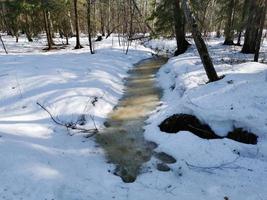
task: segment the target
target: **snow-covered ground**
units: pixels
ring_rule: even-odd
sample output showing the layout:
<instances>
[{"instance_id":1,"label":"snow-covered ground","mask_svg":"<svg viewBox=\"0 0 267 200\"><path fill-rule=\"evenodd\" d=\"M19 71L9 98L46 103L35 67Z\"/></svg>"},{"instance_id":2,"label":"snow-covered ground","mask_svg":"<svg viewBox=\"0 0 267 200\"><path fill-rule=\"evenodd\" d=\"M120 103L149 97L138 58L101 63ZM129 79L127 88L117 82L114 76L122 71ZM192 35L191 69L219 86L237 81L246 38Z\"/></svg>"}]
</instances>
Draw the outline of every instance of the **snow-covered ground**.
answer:
<instances>
[{"instance_id":1,"label":"snow-covered ground","mask_svg":"<svg viewBox=\"0 0 267 200\"><path fill-rule=\"evenodd\" d=\"M87 139L83 137L86 133L73 132L54 124L47 113L36 104L38 102L47 108L56 118L65 123L75 122L84 117L87 121L85 128L94 128L93 118L98 128L102 126L104 119L117 103L124 91L123 80L127 75L127 71L138 61L152 55L149 50L134 44L128 55L124 54L123 49L117 46L112 38L96 44L96 54L90 55L88 47L80 50L72 50L75 43L75 38L71 39L72 45L66 49L58 51L43 52L44 38L29 44L23 37L17 45L13 38L3 37L10 55L5 55L1 46L0 54L0 66L1 70L0 77L0 153L0 199L23 199L27 200L56 199L66 200L105 199L125 199L126 189L120 178L108 172L109 168L113 167L105 161L104 152L93 142L92 138ZM81 40L84 45L88 42L86 37Z\"/></svg>"},{"instance_id":2,"label":"snow-covered ground","mask_svg":"<svg viewBox=\"0 0 267 200\"><path fill-rule=\"evenodd\" d=\"M93 117L97 127L101 127L107 115L116 104L123 93L123 80L134 63L151 55L151 51L134 43L128 55L124 54L121 47L116 46L116 38L111 38L95 45L97 53L91 56L87 47L80 50L72 50L76 39L71 40L72 45L59 51L43 52L45 40L41 38L30 44L23 37L17 45L12 38L3 37L10 54L6 56L0 46L0 153L0 199L7 200L53 200L103 200L116 199L145 200L149 199L162 200L193 200L197 199L214 200L267 200L267 140L266 136L267 126L267 91L267 65L249 62L244 64L231 64L250 59L251 55L241 55L236 47L223 47L218 39L209 41L212 54L219 74L226 74L225 78L215 83L205 84L207 80L200 61L193 46L186 54L171 59L159 72L158 79L164 90L161 107L149 118L145 133L146 138L157 142L159 146L156 150L165 152L177 158L177 163L169 165L171 172L158 172L155 167L158 161L154 158L146 164L146 169L133 184L124 184L120 178L112 174L114 166L106 162L103 150L90 138L84 138L86 134L67 130L53 123L48 114L35 103L38 102L45 106L55 117L64 122L75 122L84 116L87 121L85 127L94 128ZM181 132L177 134L161 133L157 125L168 116L181 112L193 114L212 126L221 136L233 126L242 127L252 131L260 137L257 145L246 145L228 139L214 140L203 140L188 132ZM160 49L163 45L170 52L175 49L175 41L163 42L159 40L151 47ZM87 44L87 38L83 37L82 44ZM59 38L56 43L63 43Z\"/></svg>"},{"instance_id":3,"label":"snow-covered ground","mask_svg":"<svg viewBox=\"0 0 267 200\"><path fill-rule=\"evenodd\" d=\"M265 186L267 182L267 88L267 64L250 62L254 55L245 55L240 53L240 47L232 47L222 46L222 40L208 40L209 48L219 75L227 75L222 80L212 83L206 84L208 80L196 50L193 45L185 54L170 59L166 65L162 67L158 75L159 83L164 88L164 94L162 100L162 106L149 119L150 124L146 127L145 135L147 139L157 142L159 146L157 150L169 153L177 159L177 163L171 165L172 172L167 175L159 172L153 172L162 183L171 185L170 193L182 199L225 199L223 198L243 200L260 200L267 199L267 190ZM253 132L259 136L257 145L249 145L240 143L227 139L205 140L185 131L174 134L162 133L157 126L166 118L177 113L193 114L205 123L209 124L217 134L224 136L236 126ZM155 46L159 41L151 41ZM266 43L262 52L266 52Z\"/></svg>"},{"instance_id":4,"label":"snow-covered ground","mask_svg":"<svg viewBox=\"0 0 267 200\"><path fill-rule=\"evenodd\" d=\"M165 55L166 54L170 56L173 55L176 50L176 41L172 39L158 38L160 39L156 39L145 41L144 42L144 46L145 46L154 50L157 54L161 54Z\"/></svg>"}]
</instances>

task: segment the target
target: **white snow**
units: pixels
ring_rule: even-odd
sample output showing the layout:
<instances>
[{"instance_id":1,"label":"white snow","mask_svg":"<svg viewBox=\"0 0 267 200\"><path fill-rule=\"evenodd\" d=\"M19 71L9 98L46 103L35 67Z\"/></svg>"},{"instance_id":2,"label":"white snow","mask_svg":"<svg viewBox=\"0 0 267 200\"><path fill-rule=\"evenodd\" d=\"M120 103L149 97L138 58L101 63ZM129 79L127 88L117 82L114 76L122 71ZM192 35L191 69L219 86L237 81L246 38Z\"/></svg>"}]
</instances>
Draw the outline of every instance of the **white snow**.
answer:
<instances>
[{"instance_id":1,"label":"white snow","mask_svg":"<svg viewBox=\"0 0 267 200\"><path fill-rule=\"evenodd\" d=\"M91 56L87 47L80 50L72 50L75 39L70 40L71 46L59 51L43 52L45 41L42 37L33 43L27 43L25 37L16 45L14 39L4 36L10 54L6 56L0 47L0 153L0 199L8 200L83 200L94 199L99 200L120 199L145 200L149 199L160 200L172 200L176 199L189 200L199 199L212 200L222 200L226 197L237 200L262 200L267 198L267 144L266 140L267 122L267 91L267 65L252 62L235 64L241 60L251 61L252 56L238 53L239 48L221 46L221 40L209 40L212 55L216 64L216 68L220 75L224 74L226 77L218 82L206 84L207 79L199 58L193 46L186 54L171 59L160 71L158 75L159 84L164 90L162 105L149 117L145 132L146 139L159 143L158 152L163 151L177 158L177 163L169 165L171 172L158 172L155 166L159 161L154 158L146 164L142 173L133 184L124 184L120 178L112 174L114 166L106 162L103 150L91 139L84 138L84 133L69 131L54 124L46 112L35 103L39 102L52 112L54 116L65 122L75 122L84 113L87 120L86 128L94 128L90 115L94 118L97 127L101 127L107 115L117 103L124 90L123 81L133 64L151 55L151 50L134 43L128 55L123 54L123 48L118 46L115 37L95 44L97 53ZM234 126L241 127L254 132L260 137L257 145L246 145L228 139L212 140L204 140L186 131L175 134L161 133L157 125L168 116L180 112L194 114L213 128L218 134L223 135ZM175 49L175 43L172 39L168 43L158 40L153 49L158 45L171 52ZM82 44L87 44L87 37L82 37ZM98 101L93 107L92 102L96 96Z\"/></svg>"},{"instance_id":2,"label":"white snow","mask_svg":"<svg viewBox=\"0 0 267 200\"><path fill-rule=\"evenodd\" d=\"M223 198L246 200L267 198L267 190L265 186L267 182L267 144L266 140L267 132L267 83L266 79L267 65L259 63L251 62L253 55L246 55L239 53L241 48L222 46L222 40L208 40L210 52L214 60L215 66L219 75L226 75L222 80L206 84L208 80L194 45L189 49L187 53L170 59L167 64L162 67L158 75L159 85L163 87L164 93L162 100L162 105L149 119L150 124L146 127L145 135L147 139L157 142L159 146L157 150L168 153L177 159L177 163L171 165L172 172L167 175L154 171L156 177L161 176L160 182L172 185L172 194L180 199L225 199ZM224 136L235 127L242 128L253 132L259 136L257 145L249 145L240 143L227 139L205 140L198 137L189 132L183 131L176 134L170 134L159 131L158 125L166 118L177 113L193 114L202 121L210 125L218 135ZM150 162L154 165L160 161L155 161ZM244 61L247 63L237 64Z\"/></svg>"},{"instance_id":3,"label":"white snow","mask_svg":"<svg viewBox=\"0 0 267 200\"><path fill-rule=\"evenodd\" d=\"M0 59L1 72L0 105L0 178L0 199L24 199L28 200L45 199L60 199L64 200L83 199L110 199L114 196L120 195L118 199L125 199L122 193L126 192L121 180L107 170L114 167L110 164L106 164L103 150L96 146L92 138L86 139L82 136L87 134L72 131L68 132L65 128L55 125L47 113L36 104L38 102L45 106L59 120L67 123L76 121L84 113L87 120L85 128L95 128L90 116L94 118L97 127L101 128L106 116L114 107L123 93L123 80L127 75L127 71L138 61L151 56L151 51L137 44L133 44L127 56L123 51L123 47L119 47L112 38L96 44L97 53L91 56L87 47L80 50L72 50L75 38L71 39L72 45L65 50L46 52L41 51L44 43L42 39L33 43L26 43L24 38L17 44L10 37L2 37L5 41L10 54L6 56L1 48ZM95 97L99 98L93 107L92 103ZM83 44L88 40L85 36L82 40Z\"/></svg>"}]
</instances>

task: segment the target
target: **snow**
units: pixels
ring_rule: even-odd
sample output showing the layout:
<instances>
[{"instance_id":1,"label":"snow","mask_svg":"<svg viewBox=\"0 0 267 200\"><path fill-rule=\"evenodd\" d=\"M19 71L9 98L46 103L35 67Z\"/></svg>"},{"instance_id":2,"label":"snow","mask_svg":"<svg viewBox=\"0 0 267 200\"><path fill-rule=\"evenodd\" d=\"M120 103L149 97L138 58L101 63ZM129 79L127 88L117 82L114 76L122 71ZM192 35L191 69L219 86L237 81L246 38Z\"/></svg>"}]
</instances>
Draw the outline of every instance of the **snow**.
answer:
<instances>
[{"instance_id":1,"label":"snow","mask_svg":"<svg viewBox=\"0 0 267 200\"><path fill-rule=\"evenodd\" d=\"M176 41L172 39L167 39L160 37L162 38L150 40L144 42L144 46L145 46L154 50L157 54L161 54L165 55L165 54L169 55L173 55L176 49Z\"/></svg>"},{"instance_id":2,"label":"snow","mask_svg":"<svg viewBox=\"0 0 267 200\"><path fill-rule=\"evenodd\" d=\"M90 55L88 48L72 51L73 45L63 50L47 52L42 51L44 39L39 40L29 44L22 39L17 45L12 38L4 37L10 55L5 55L2 48L0 58L1 63L0 116L0 177L0 199L25 199L29 200L44 199L80 199L110 199L114 196L121 195L120 191L124 192L125 188L120 189L123 181L108 171L114 167L110 164L106 164L105 156L103 150L99 148L91 138L87 139L83 137L86 133L73 132L54 124L47 113L36 104L38 102L44 106L59 120L67 123L76 122L84 113L87 121L85 128L94 128L93 118L98 128L103 127L103 123L107 115L117 103L123 93L124 85L124 80L127 76L127 71L138 61L151 56L151 51L137 44L133 44L127 56L121 47L116 45L113 37L96 45L96 54ZM92 103L96 96L97 100L94 107ZM87 41L85 36L81 42ZM75 37L70 41L74 43Z\"/></svg>"},{"instance_id":3,"label":"snow","mask_svg":"<svg viewBox=\"0 0 267 200\"><path fill-rule=\"evenodd\" d=\"M267 84L267 64L251 62L253 55L246 55L239 53L241 48L222 46L222 40L211 40L207 42L219 76L226 75L219 81L207 84L208 80L194 45L184 54L170 59L160 70L158 74L158 81L164 92L162 99L162 106L149 118L145 133L146 138L159 144L157 151L163 151L177 158L177 163L171 165L172 175L162 177L161 182L169 183L173 187L172 194L182 199L223 199L227 197L231 199L267 199L267 191L265 187L267 180L267 144L266 140L267 124L267 94L266 90ZM160 131L158 126L165 118L178 113L183 113L195 115L203 122L209 124L218 135L224 136L235 127L251 131L259 136L257 145L249 145L240 143L227 139L205 140L201 139L189 132L183 131L176 134L168 134ZM161 172L154 172L156 177ZM266 52L265 44L262 52ZM155 165L158 161L150 161Z\"/></svg>"},{"instance_id":4,"label":"snow","mask_svg":"<svg viewBox=\"0 0 267 200\"><path fill-rule=\"evenodd\" d=\"M153 158L145 165L140 175L134 183L128 184L123 183L120 178L112 174L114 166L106 161L103 150L94 142L93 138L84 138L86 134L68 130L53 123L48 114L35 103L38 102L45 106L54 116L64 122L75 122L85 113L86 128L94 128L93 118L98 128L102 127L107 115L117 103L124 90L123 83L129 69L140 60L151 56L152 51L134 43L128 55L123 54L123 47L117 46L117 39L113 37L95 44L96 54L90 55L87 46L80 50L73 50L75 37L69 41L73 44L65 49L48 52L42 51L46 40L42 37L29 44L24 37L16 44L13 38L3 36L10 54L6 56L0 47L0 87L0 199L49 200L82 200L95 199L99 200L120 199L145 200L149 199L162 200L182 199L187 200L201 199L210 200L222 200L226 197L237 200L261 200L267 198L267 146L266 137L267 125L266 106L267 66L261 63L243 62L252 60L252 56L239 53L240 47L224 47L221 40L208 40L209 45L218 73L226 77L218 82L206 84L207 78L195 48L191 47L188 52L178 57L172 58L161 69L158 74L158 83L163 89L162 105L153 112L145 128L145 137L160 144L156 150L165 152L175 157L178 162L170 165L171 172L160 172L156 170L157 159ZM195 115L208 124L219 134L223 136L234 127L241 127L253 132L259 136L258 145L246 145L227 139L205 140L185 131L174 134L162 133L157 126L167 117L181 112ZM175 40L164 41L160 39L156 42L150 41L146 45L169 52L175 51ZM82 44L87 44L87 37L82 37ZM92 105L96 97L98 102Z\"/></svg>"}]
</instances>

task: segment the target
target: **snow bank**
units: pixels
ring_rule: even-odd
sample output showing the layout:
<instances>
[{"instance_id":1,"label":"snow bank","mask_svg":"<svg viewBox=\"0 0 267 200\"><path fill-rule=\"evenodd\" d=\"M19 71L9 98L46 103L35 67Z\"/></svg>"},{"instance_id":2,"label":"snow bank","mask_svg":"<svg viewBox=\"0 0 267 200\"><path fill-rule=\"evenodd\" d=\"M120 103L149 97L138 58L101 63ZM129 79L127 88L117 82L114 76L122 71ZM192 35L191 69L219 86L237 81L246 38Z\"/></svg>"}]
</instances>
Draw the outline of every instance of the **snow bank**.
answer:
<instances>
[{"instance_id":1,"label":"snow bank","mask_svg":"<svg viewBox=\"0 0 267 200\"><path fill-rule=\"evenodd\" d=\"M173 55L176 50L176 41L172 39L158 38L160 39L152 39L144 42L144 46L145 46L152 49L158 54L162 54Z\"/></svg>"},{"instance_id":2,"label":"snow bank","mask_svg":"<svg viewBox=\"0 0 267 200\"><path fill-rule=\"evenodd\" d=\"M162 105L150 118L145 133L146 138L159 144L157 151L162 151L168 153L177 159L177 163L170 165L172 171L166 177L161 172L153 171L154 175L159 177L161 183L169 183L172 189L171 193L181 199L220 199L228 198L240 200L263 199L267 198L267 190L263 189L267 183L267 115L267 65L265 64L251 62L253 55L244 55L239 52L241 48L222 46L222 40L210 40L208 44L218 75L226 75L219 81L207 84L208 80L201 62L193 45L187 53L170 59L167 64L162 67L158 75L159 84L164 90ZM188 132L184 131L174 134L168 134L160 131L158 126L165 118L178 113L193 114L205 123L209 124L216 133L223 136L235 127L240 127L253 132L259 136L259 141L257 145L247 145L227 139L204 140ZM154 166L160 161L152 160L150 166Z\"/></svg>"}]
</instances>

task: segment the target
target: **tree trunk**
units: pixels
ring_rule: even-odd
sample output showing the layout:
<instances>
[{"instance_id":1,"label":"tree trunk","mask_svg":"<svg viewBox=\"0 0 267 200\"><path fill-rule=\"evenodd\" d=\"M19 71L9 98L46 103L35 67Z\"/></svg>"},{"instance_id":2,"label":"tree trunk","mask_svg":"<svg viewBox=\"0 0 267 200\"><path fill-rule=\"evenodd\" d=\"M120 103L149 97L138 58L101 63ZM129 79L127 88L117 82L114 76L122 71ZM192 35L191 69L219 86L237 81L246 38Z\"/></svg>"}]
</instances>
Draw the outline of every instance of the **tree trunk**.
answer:
<instances>
[{"instance_id":1,"label":"tree trunk","mask_svg":"<svg viewBox=\"0 0 267 200\"><path fill-rule=\"evenodd\" d=\"M105 34L105 27L104 14L104 10L103 5L105 4L101 4L101 1L100 3L100 9L99 7L100 11L99 9L100 13L100 24L101 28L100 26L101 30L101 34L104 38Z\"/></svg>"},{"instance_id":2,"label":"tree trunk","mask_svg":"<svg viewBox=\"0 0 267 200\"><path fill-rule=\"evenodd\" d=\"M140 17L143 18L143 16L139 8L138 7L138 6L135 0L132 0L133 5L134 7L137 11ZM144 22L145 24L147 28L148 28L152 35L155 35L154 31L149 24L145 21Z\"/></svg>"},{"instance_id":3,"label":"tree trunk","mask_svg":"<svg viewBox=\"0 0 267 200\"><path fill-rule=\"evenodd\" d=\"M0 40L4 49L6 54L8 54L8 52L5 45L3 39L2 41L2 36L0 34Z\"/></svg>"},{"instance_id":4,"label":"tree trunk","mask_svg":"<svg viewBox=\"0 0 267 200\"><path fill-rule=\"evenodd\" d=\"M43 8L43 12L44 22L45 30L47 38L47 42L48 48L46 49L51 50L52 48L52 44L53 46L51 39L50 30L49 32L47 17L47 13L45 9L46 8Z\"/></svg>"},{"instance_id":5,"label":"tree trunk","mask_svg":"<svg viewBox=\"0 0 267 200\"><path fill-rule=\"evenodd\" d=\"M234 41L234 35L233 26L234 14L235 0L228 0L228 6L227 21L225 27L225 38L224 45L232 45L234 44L233 39Z\"/></svg>"},{"instance_id":6,"label":"tree trunk","mask_svg":"<svg viewBox=\"0 0 267 200\"><path fill-rule=\"evenodd\" d=\"M213 65L213 63L209 54L208 50L204 41L201 36L201 32L199 31L197 23L194 17L189 4L188 0L183 0L182 3L183 10L192 32L193 37L198 51L203 64L207 75L209 80L209 82L213 82L219 80L219 78Z\"/></svg>"},{"instance_id":7,"label":"tree trunk","mask_svg":"<svg viewBox=\"0 0 267 200\"><path fill-rule=\"evenodd\" d=\"M246 30L245 34L245 38L243 47L241 52L244 53L255 53L256 51L256 42L259 30L261 18L261 13L259 4L261 0L250 0L250 5L248 21Z\"/></svg>"},{"instance_id":8,"label":"tree trunk","mask_svg":"<svg viewBox=\"0 0 267 200\"><path fill-rule=\"evenodd\" d=\"M87 8L87 15L88 31L88 37L90 50L91 54L95 54L94 53L92 45L91 32L91 0L87 0L87 5L88 3Z\"/></svg>"},{"instance_id":9,"label":"tree trunk","mask_svg":"<svg viewBox=\"0 0 267 200\"><path fill-rule=\"evenodd\" d=\"M69 33L70 37L73 37L74 33L73 35L74 31L73 24L71 18L71 13L69 10L67 14L68 16L70 28L70 35Z\"/></svg>"},{"instance_id":10,"label":"tree trunk","mask_svg":"<svg viewBox=\"0 0 267 200\"><path fill-rule=\"evenodd\" d=\"M265 22L266 13L267 7L267 0L262 0L261 5L261 17L259 30L256 41L256 46L254 60L256 62L258 62L259 57L259 53L261 44L261 40L264 26Z\"/></svg>"},{"instance_id":11,"label":"tree trunk","mask_svg":"<svg viewBox=\"0 0 267 200\"><path fill-rule=\"evenodd\" d=\"M174 13L174 17L175 33L177 46L177 50L175 52L175 56L177 56L184 53L188 48L189 44L185 37L185 20L182 9L181 9L179 0L174 0L174 10L173 8Z\"/></svg>"},{"instance_id":12,"label":"tree trunk","mask_svg":"<svg viewBox=\"0 0 267 200\"><path fill-rule=\"evenodd\" d=\"M80 43L80 39L79 26L78 10L77 5L77 0L74 0L74 6L75 18L76 34L76 44L75 49L78 49L83 48Z\"/></svg>"},{"instance_id":13,"label":"tree trunk","mask_svg":"<svg viewBox=\"0 0 267 200\"><path fill-rule=\"evenodd\" d=\"M26 25L25 26L25 30L26 36L29 42L33 42L32 35L30 28L30 26L28 18L28 14L26 12L25 14L25 21Z\"/></svg>"},{"instance_id":14,"label":"tree trunk","mask_svg":"<svg viewBox=\"0 0 267 200\"><path fill-rule=\"evenodd\" d=\"M241 23L239 29L237 44L237 45L241 46L241 40L242 34L246 21L247 21L246 16L248 10L249 4L249 0L245 0L243 6L241 21Z\"/></svg>"},{"instance_id":15,"label":"tree trunk","mask_svg":"<svg viewBox=\"0 0 267 200\"><path fill-rule=\"evenodd\" d=\"M51 39L53 43L54 46L53 38L55 38L54 31L53 23L51 19L51 14L48 10L47 15L48 22L48 26L50 33Z\"/></svg>"},{"instance_id":16,"label":"tree trunk","mask_svg":"<svg viewBox=\"0 0 267 200\"><path fill-rule=\"evenodd\" d=\"M219 38L221 37L221 26L222 22L220 21L218 26L217 29L216 33L216 37Z\"/></svg>"}]
</instances>

